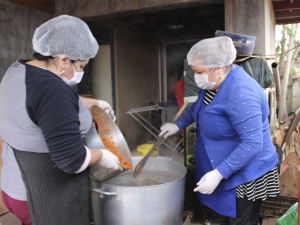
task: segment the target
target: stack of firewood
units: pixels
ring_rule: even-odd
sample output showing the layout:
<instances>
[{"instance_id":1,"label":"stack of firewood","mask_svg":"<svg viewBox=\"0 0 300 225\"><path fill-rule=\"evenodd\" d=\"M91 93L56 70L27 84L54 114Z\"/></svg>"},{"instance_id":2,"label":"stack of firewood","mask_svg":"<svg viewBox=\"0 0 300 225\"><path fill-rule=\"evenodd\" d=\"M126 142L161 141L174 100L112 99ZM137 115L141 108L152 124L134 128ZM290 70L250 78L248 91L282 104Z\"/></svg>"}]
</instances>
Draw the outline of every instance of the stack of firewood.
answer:
<instances>
[{"instance_id":1,"label":"stack of firewood","mask_svg":"<svg viewBox=\"0 0 300 225\"><path fill-rule=\"evenodd\" d=\"M300 107L296 112L284 121L280 123L273 136L272 135L273 142L277 147L278 155L280 163L280 169L279 167L280 175L279 179L280 181L280 195L282 196L298 198L299 185L300 157L300 153L299 149L300 143L300 130L298 125L300 121Z\"/></svg>"}]
</instances>

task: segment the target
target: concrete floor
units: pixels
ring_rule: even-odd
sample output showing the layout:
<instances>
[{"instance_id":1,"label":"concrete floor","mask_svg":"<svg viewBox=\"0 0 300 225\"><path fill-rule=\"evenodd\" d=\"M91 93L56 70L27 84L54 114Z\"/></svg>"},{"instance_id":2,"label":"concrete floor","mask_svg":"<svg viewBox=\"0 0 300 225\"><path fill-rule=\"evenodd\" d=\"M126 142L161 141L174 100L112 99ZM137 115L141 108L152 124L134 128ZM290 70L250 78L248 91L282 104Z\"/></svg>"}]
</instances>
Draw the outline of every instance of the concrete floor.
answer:
<instances>
[{"instance_id":1,"label":"concrete floor","mask_svg":"<svg viewBox=\"0 0 300 225\"><path fill-rule=\"evenodd\" d=\"M15 215L9 212L0 216L0 225L21 225L21 223ZM195 220L191 222L188 220L185 221L184 225L220 225L219 221L216 221L215 218L207 218L202 218L200 222L199 219L195 219ZM276 224L276 223L279 218L266 218L264 219L263 220L263 225L272 225ZM207 221L210 223L204 223L201 221ZM91 225L93 224L92 222Z\"/></svg>"},{"instance_id":2,"label":"concrete floor","mask_svg":"<svg viewBox=\"0 0 300 225\"><path fill-rule=\"evenodd\" d=\"M21 225L21 221L12 213L8 212L10 213L3 214L5 215L0 216L0 225ZM185 225L205 225L205 224L198 222L195 221L194 223L193 220L190 224L187 220ZM215 222L210 222L210 225L218 225L221 223ZM93 224L92 222L91 224Z\"/></svg>"}]
</instances>

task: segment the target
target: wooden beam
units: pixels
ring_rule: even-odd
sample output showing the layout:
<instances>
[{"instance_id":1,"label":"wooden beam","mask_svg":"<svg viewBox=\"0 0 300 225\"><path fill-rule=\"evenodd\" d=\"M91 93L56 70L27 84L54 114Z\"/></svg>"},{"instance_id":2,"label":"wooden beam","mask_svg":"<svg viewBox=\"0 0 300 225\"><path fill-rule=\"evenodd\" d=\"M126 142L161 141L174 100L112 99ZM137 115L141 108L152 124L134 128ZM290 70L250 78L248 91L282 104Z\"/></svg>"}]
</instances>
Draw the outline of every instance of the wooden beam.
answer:
<instances>
[{"instance_id":1,"label":"wooden beam","mask_svg":"<svg viewBox=\"0 0 300 225\"><path fill-rule=\"evenodd\" d=\"M291 152L293 153L288 154L284 161L283 160L281 164L283 165L286 164L291 164L300 165L300 162L296 154L297 153Z\"/></svg>"},{"instance_id":2,"label":"wooden beam","mask_svg":"<svg viewBox=\"0 0 300 225\"><path fill-rule=\"evenodd\" d=\"M276 19L276 25L290 24L299 23L300 23L300 17L296 17L298 18L283 19Z\"/></svg>"},{"instance_id":3,"label":"wooden beam","mask_svg":"<svg viewBox=\"0 0 300 225\"><path fill-rule=\"evenodd\" d=\"M290 0L290 4L293 4L294 2L294 0ZM289 12L292 13L292 9L290 9Z\"/></svg>"},{"instance_id":4,"label":"wooden beam","mask_svg":"<svg viewBox=\"0 0 300 225\"><path fill-rule=\"evenodd\" d=\"M111 18L115 18L125 16L143 14L147 13L160 12L164 11L167 15L167 11L178 9L198 7L207 5L211 5L214 7L219 7L219 5L224 5L224 0L181 0L181 3L166 4L162 3L165 1L155 0L148 1L142 0L144 1L138 0L118 0L120 7L119 11L114 10L115 7L106 7L112 4L106 4L106 6L101 9L96 15L92 15L96 13L88 10L83 10L86 11L81 13L80 18L86 21L94 21ZM141 2L142 7L136 8L130 7L131 2ZM97 7L99 3L96 2L102 2L99 0L92 0L90 5ZM150 2L157 2L157 4L150 5L149 1ZM56 0L61 1L67 3L67 0ZM104 2L108 2L112 0L107 0ZM129 2L124 4L120 2Z\"/></svg>"},{"instance_id":5,"label":"wooden beam","mask_svg":"<svg viewBox=\"0 0 300 225\"><path fill-rule=\"evenodd\" d=\"M155 16L149 16L148 18L149 22L155 22L164 21L165 19L165 17L163 16L157 15Z\"/></svg>"},{"instance_id":6,"label":"wooden beam","mask_svg":"<svg viewBox=\"0 0 300 225\"><path fill-rule=\"evenodd\" d=\"M298 198L299 182L299 171L296 165L294 164L290 164L285 171L281 174L279 178L280 190L280 195L282 196Z\"/></svg>"},{"instance_id":7,"label":"wooden beam","mask_svg":"<svg viewBox=\"0 0 300 225\"><path fill-rule=\"evenodd\" d=\"M273 7L274 11L290 10L291 9L300 9L300 0L294 0L293 4L292 4L289 2L283 1L279 1L273 2Z\"/></svg>"},{"instance_id":8,"label":"wooden beam","mask_svg":"<svg viewBox=\"0 0 300 225\"><path fill-rule=\"evenodd\" d=\"M36 9L40 11L46 12L52 14L56 13L55 12L55 0L8 0L8 1L25 6Z\"/></svg>"},{"instance_id":9,"label":"wooden beam","mask_svg":"<svg viewBox=\"0 0 300 225\"><path fill-rule=\"evenodd\" d=\"M202 10L194 13L194 16L197 17L203 16L212 15L214 14L214 10L212 9L210 10Z\"/></svg>"},{"instance_id":10,"label":"wooden beam","mask_svg":"<svg viewBox=\"0 0 300 225\"><path fill-rule=\"evenodd\" d=\"M224 21L224 18L222 17L213 17L211 18L205 19L201 21L201 22L205 24L206 23L212 23Z\"/></svg>"},{"instance_id":11,"label":"wooden beam","mask_svg":"<svg viewBox=\"0 0 300 225\"><path fill-rule=\"evenodd\" d=\"M130 23L135 24L142 24L146 22L146 19L141 17L142 16L138 16L134 17L131 21L130 19Z\"/></svg>"},{"instance_id":12,"label":"wooden beam","mask_svg":"<svg viewBox=\"0 0 300 225\"><path fill-rule=\"evenodd\" d=\"M291 14L289 11L276 11L275 14L275 18L278 19L292 18L296 17L300 17L300 9L296 9L298 10L293 10Z\"/></svg>"},{"instance_id":13,"label":"wooden beam","mask_svg":"<svg viewBox=\"0 0 300 225\"><path fill-rule=\"evenodd\" d=\"M294 2L294 0L290 0L290 4L293 4ZM292 13L293 10L291 9L290 8L289 13Z\"/></svg>"}]
</instances>

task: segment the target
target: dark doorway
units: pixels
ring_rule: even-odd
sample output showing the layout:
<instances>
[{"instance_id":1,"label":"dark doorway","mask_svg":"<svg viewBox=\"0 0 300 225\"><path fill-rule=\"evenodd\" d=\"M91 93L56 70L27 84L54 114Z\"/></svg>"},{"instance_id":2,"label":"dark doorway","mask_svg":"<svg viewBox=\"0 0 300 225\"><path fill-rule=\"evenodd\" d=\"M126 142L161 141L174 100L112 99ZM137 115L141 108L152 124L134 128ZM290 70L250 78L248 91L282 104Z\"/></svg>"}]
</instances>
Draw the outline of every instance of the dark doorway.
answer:
<instances>
[{"instance_id":1,"label":"dark doorway","mask_svg":"<svg viewBox=\"0 0 300 225\"><path fill-rule=\"evenodd\" d=\"M170 102L177 102L174 92L174 84L178 81L182 79L184 70L184 58L185 60L187 54L190 49L197 41L190 41L186 42L168 43L166 45L166 53L167 85L167 101Z\"/></svg>"}]
</instances>

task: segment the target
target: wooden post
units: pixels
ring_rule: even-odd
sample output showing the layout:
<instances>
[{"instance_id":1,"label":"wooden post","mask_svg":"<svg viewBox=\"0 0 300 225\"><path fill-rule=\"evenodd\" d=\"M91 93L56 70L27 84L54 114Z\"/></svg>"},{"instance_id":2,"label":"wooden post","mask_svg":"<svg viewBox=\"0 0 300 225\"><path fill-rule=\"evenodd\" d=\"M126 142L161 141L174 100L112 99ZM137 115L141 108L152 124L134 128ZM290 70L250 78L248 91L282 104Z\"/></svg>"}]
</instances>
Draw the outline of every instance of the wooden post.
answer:
<instances>
[{"instance_id":1,"label":"wooden post","mask_svg":"<svg viewBox=\"0 0 300 225\"><path fill-rule=\"evenodd\" d=\"M294 164L290 164L282 174L281 174L279 178L280 190L280 196L292 197L296 198L298 197L299 183L299 171L296 165Z\"/></svg>"}]
</instances>

